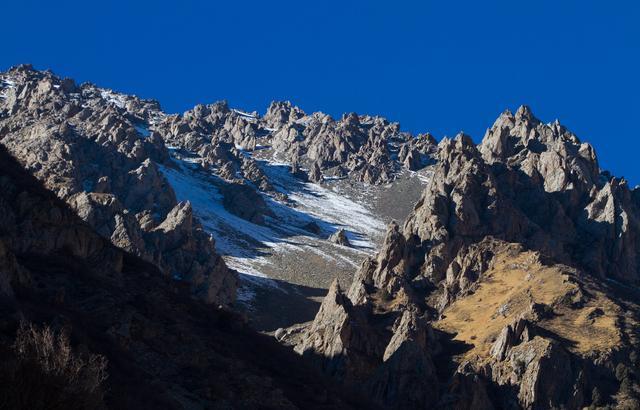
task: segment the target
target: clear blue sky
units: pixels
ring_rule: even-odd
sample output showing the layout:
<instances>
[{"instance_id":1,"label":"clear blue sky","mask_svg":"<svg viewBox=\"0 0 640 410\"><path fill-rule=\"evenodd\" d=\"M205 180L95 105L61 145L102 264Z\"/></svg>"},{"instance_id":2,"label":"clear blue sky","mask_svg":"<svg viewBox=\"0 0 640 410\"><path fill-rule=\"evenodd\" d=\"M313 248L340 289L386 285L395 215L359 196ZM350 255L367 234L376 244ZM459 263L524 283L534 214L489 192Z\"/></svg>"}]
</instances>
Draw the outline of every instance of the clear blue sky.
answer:
<instances>
[{"instance_id":1,"label":"clear blue sky","mask_svg":"<svg viewBox=\"0 0 640 410\"><path fill-rule=\"evenodd\" d=\"M640 1L563 0L527 2L519 1L280 1L44 1L22 0L3 3L0 27L0 70L19 63L31 63L38 68L50 68L56 73L160 101L167 112L183 111L197 104L227 99L232 106L264 112L271 99L290 99L308 112L321 110L336 116L348 111L384 115L411 132L432 131L438 138L464 130L478 141L502 110L527 103L544 122L558 118L581 138L596 146L602 166L639 184L640 118Z\"/></svg>"}]
</instances>

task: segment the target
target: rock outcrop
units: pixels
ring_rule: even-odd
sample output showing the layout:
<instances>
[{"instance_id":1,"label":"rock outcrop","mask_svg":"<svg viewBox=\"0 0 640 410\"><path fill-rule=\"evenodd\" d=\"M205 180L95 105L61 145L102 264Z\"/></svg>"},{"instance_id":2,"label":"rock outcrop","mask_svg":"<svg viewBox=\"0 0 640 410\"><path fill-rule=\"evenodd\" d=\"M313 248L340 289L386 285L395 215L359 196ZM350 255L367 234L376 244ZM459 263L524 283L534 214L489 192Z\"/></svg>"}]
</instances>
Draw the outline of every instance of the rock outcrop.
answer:
<instances>
[{"instance_id":1,"label":"rock outcrop","mask_svg":"<svg viewBox=\"0 0 640 410\"><path fill-rule=\"evenodd\" d=\"M464 134L452 140L444 139L439 146L439 162L434 176L412 214L404 225L402 235L391 233L383 250L377 260L392 261L393 266L383 268L388 278L395 272L411 281L445 286L438 307L443 309L458 295L468 290L486 267L491 257L492 244L486 238L522 244L558 261L573 264L595 275L638 284L640 273L636 261L637 235L640 230L635 191L629 188L624 180L601 178L593 149L558 124L545 125L533 118L527 108L521 108L514 116L508 113L502 115L478 147ZM373 271L363 271L358 275L366 282L381 273ZM501 140L508 141L512 145L500 146ZM400 252L404 254L399 260L396 255Z\"/></svg>"},{"instance_id":2,"label":"rock outcrop","mask_svg":"<svg viewBox=\"0 0 640 410\"><path fill-rule=\"evenodd\" d=\"M332 242L339 245L345 246L349 246L351 245L349 240L344 229L341 228L335 232L328 238L330 242Z\"/></svg>"},{"instance_id":3,"label":"rock outcrop","mask_svg":"<svg viewBox=\"0 0 640 410\"><path fill-rule=\"evenodd\" d=\"M190 157L195 157L202 167L218 175L232 185L243 184L274 196L279 199L286 199L285 195L275 190L268 178L255 160L245 153L258 149L258 138L262 141L268 132L260 122L257 114L249 114L231 109L225 101L207 105L199 105L181 115L166 116L163 121L156 124L154 128L168 145L175 149L183 151Z\"/></svg>"},{"instance_id":4,"label":"rock outcrop","mask_svg":"<svg viewBox=\"0 0 640 410\"><path fill-rule=\"evenodd\" d=\"M188 207L177 202L174 191L157 167L158 163L168 164L169 153L158 133L149 129L163 117L157 102L119 94L87 84L77 86L70 80L62 80L48 72L39 72L28 66L19 66L2 75L12 84L3 91L5 97L0 100L0 142L31 172L51 190L68 203L103 236L119 247L155 264L166 275L189 281L195 294L212 303L228 305L235 299L235 273L227 268L217 253L211 236L204 232Z\"/></svg>"},{"instance_id":5,"label":"rock outcrop","mask_svg":"<svg viewBox=\"0 0 640 410\"><path fill-rule=\"evenodd\" d=\"M438 394L436 371L432 357L440 350L432 329L425 319L413 311L406 311L399 315L381 313L374 310L372 304L354 305L341 289L338 283L334 281L305 337L294 349L299 353L312 359L320 367L334 378L349 386L366 386L365 390L379 403L389 408L423 408L436 399ZM392 332L373 323L383 323L392 328Z\"/></svg>"},{"instance_id":6,"label":"rock outcrop","mask_svg":"<svg viewBox=\"0 0 640 410\"><path fill-rule=\"evenodd\" d=\"M155 128L170 145L198 155L205 166L222 176L239 178L251 182L261 190L270 194L277 194L255 160L243 154L266 149L272 155L293 164L292 172L297 175L300 168L307 169L308 179L313 182L322 182L325 176L335 178L347 178L372 184L386 183L392 180L404 169L419 170L432 163L436 145L434 138L427 133L416 137L401 131L397 123L391 123L380 117L360 116L353 113L344 115L339 122L322 113L307 114L289 102L272 102L263 118L256 113L248 113L232 109L224 101L209 105L200 105L182 115L168 116Z\"/></svg>"},{"instance_id":7,"label":"rock outcrop","mask_svg":"<svg viewBox=\"0 0 640 410\"><path fill-rule=\"evenodd\" d=\"M390 182L403 168L411 170L421 169L432 162L432 157L435 151L435 141L430 134L421 135L415 138L409 134L400 131L399 124L389 122L382 117L361 116L354 113L346 114L338 121L323 113L306 114L300 109L287 102L273 102L263 119L274 130L272 134L272 145L275 151L292 162L307 166L310 170L309 178L316 182L321 180L321 172L332 177L349 177L358 181L374 184Z\"/></svg>"},{"instance_id":8,"label":"rock outcrop","mask_svg":"<svg viewBox=\"0 0 640 410\"><path fill-rule=\"evenodd\" d=\"M638 349L628 337L639 318L638 301L607 284L621 282L633 290L640 281L637 237L640 231L637 189L630 189L626 182L600 171L594 150L558 123L543 124L524 106L514 114L504 112L477 147L466 134L440 141L434 175L404 225L391 224L379 253L363 262L341 306L350 306L339 314L341 323L350 323L356 316L353 312L374 312L358 318L360 322L349 331L350 339L358 339L354 332L366 334L367 344L385 346L415 339L399 326L389 326L382 317L406 323L406 314L424 316L426 329L437 328L433 343L419 343L405 365L390 366L376 351L362 355L363 349L342 349L344 357L354 357L352 366L362 370L362 363L376 363L356 386L388 407L415 408L417 402L397 400L426 392L418 402L425 408L451 405L457 408L469 408L470 399L480 408L581 408L592 403L591 390L608 380L608 402L621 402L633 391L618 384L609 369L631 365L628 353ZM447 333L468 347L456 372L431 369L436 344L445 345L444 351L455 349ZM323 356L325 346L309 344L320 332L325 340L334 338L333 327L317 328L317 321L333 323L326 309L303 334L299 348ZM450 388L436 388L398 383L412 368L408 363L419 363L425 378ZM450 352L438 356L437 363L453 359ZM622 305L630 309L627 320L621 320ZM599 306L608 308L593 314Z\"/></svg>"},{"instance_id":9,"label":"rock outcrop","mask_svg":"<svg viewBox=\"0 0 640 410\"><path fill-rule=\"evenodd\" d=\"M497 361L491 366L491 377L500 385L510 385L519 386L517 393L517 398L520 405L525 408L582 408L587 400L584 389L585 377L580 368L576 368L577 363L558 341L540 336L532 336L525 321L520 320L504 328L491 351Z\"/></svg>"},{"instance_id":10,"label":"rock outcrop","mask_svg":"<svg viewBox=\"0 0 640 410\"><path fill-rule=\"evenodd\" d=\"M255 224L263 224L266 216L272 216L272 212L267 206L262 196L252 187L242 183L228 184L222 189L223 197L223 206L230 212Z\"/></svg>"}]
</instances>

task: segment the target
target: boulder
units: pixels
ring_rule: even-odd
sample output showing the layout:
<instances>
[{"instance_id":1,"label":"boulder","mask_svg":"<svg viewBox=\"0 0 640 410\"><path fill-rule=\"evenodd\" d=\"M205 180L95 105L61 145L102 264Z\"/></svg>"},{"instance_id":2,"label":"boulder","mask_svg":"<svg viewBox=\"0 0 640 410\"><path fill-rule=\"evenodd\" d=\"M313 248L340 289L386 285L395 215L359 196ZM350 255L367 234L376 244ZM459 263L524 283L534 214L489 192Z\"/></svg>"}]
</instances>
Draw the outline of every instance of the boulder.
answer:
<instances>
[{"instance_id":1,"label":"boulder","mask_svg":"<svg viewBox=\"0 0 640 410\"><path fill-rule=\"evenodd\" d=\"M339 230L335 232L330 236L328 240L333 243L344 246L351 246L351 245L347 237L346 232L344 229L340 228Z\"/></svg>"}]
</instances>

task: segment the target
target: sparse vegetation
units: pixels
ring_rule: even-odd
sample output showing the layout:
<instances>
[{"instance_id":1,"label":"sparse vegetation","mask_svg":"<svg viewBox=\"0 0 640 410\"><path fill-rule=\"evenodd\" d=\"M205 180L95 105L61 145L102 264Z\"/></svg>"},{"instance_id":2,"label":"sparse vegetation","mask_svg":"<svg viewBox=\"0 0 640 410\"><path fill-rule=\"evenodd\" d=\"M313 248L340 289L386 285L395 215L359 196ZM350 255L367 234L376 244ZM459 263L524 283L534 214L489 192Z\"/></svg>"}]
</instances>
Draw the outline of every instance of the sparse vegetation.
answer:
<instances>
[{"instance_id":1,"label":"sparse vegetation","mask_svg":"<svg viewBox=\"0 0 640 410\"><path fill-rule=\"evenodd\" d=\"M0 376L0 409L90 409L103 408L104 389L103 384L107 377L106 368L107 362L103 356L92 354L80 354L73 351L65 331L55 332L48 326L40 327L23 322L18 329L14 345L5 353Z\"/></svg>"},{"instance_id":2,"label":"sparse vegetation","mask_svg":"<svg viewBox=\"0 0 640 410\"><path fill-rule=\"evenodd\" d=\"M531 315L536 316L537 325L567 341L566 347L571 351L580 354L589 354L594 351L606 351L617 344L621 338L615 322L620 309L600 292L593 290L589 299L583 301L579 307L572 300L580 297L582 291L567 272L563 271L559 265L546 266L537 259L532 252L524 252L514 255L504 252L497 256L491 269L485 273L474 294L456 301L444 312L445 319L436 323L436 328L456 334L456 339L475 346L465 354L468 359L475 357L486 358L493 343L503 328L522 315ZM539 313L539 306L544 306L545 314Z\"/></svg>"}]
</instances>

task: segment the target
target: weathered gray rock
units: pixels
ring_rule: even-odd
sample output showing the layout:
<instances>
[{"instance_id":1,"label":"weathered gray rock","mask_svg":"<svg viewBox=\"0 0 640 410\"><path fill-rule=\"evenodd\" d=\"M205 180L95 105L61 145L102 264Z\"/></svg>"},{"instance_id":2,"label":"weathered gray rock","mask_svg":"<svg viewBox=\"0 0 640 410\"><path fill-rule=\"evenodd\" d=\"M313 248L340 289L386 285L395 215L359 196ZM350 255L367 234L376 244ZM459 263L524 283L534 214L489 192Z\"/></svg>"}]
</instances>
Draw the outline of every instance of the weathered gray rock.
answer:
<instances>
[{"instance_id":1,"label":"weathered gray rock","mask_svg":"<svg viewBox=\"0 0 640 410\"><path fill-rule=\"evenodd\" d=\"M586 400L584 392L584 373L575 367L570 356L559 343L536 335L531 340L523 342L509 349L507 354L500 363L493 364L491 376L498 385L510 385L519 386L517 397L521 406L526 409L567 407L565 408L582 408Z\"/></svg>"},{"instance_id":2,"label":"weathered gray rock","mask_svg":"<svg viewBox=\"0 0 640 410\"><path fill-rule=\"evenodd\" d=\"M391 224L378 254L365 260L356 274L348 294L354 308L400 316L413 311L424 314L443 311L454 302L471 294L494 262L494 255L532 250L548 263L561 263L591 274L592 278L608 278L634 285L640 282L638 259L640 225L637 190L630 190L626 182L600 172L594 151L558 123L544 124L535 118L527 107L522 107L514 114L504 112L477 147L464 133L440 142L433 176L411 214L402 226ZM442 398L443 403L456 403L457 408L469 408L469 400L481 408L520 406L524 408L579 408L592 400L586 393L590 374L603 375L612 358L603 357L597 360L597 369L584 367L584 358L569 350L570 343L539 334L532 321L546 321L554 316L552 307L531 300L530 313L502 330L484 363L489 367L460 369L452 376L453 386ZM374 314L356 327L376 336L381 344L402 336L394 328L392 336L382 330L390 328ZM384 377L375 391L391 392L412 367L406 362ZM512 396L506 394L494 407L491 390L495 386L510 386L518 392ZM566 301L565 306L579 306L588 297L577 291L578 302ZM405 147L401 154L410 168L413 153ZM356 117L343 118L345 127L358 127ZM306 339L314 339L314 330L307 328ZM381 394L376 399L384 404L387 396ZM323 321L332 322L325 311ZM580 273L572 280L581 281ZM623 341L624 349L632 347ZM423 363L417 357L412 363Z\"/></svg>"},{"instance_id":3,"label":"weathered gray rock","mask_svg":"<svg viewBox=\"0 0 640 410\"><path fill-rule=\"evenodd\" d=\"M320 166L318 162L314 162L309 172L308 177L309 180L316 183L321 182L324 180L322 172Z\"/></svg>"},{"instance_id":4,"label":"weathered gray rock","mask_svg":"<svg viewBox=\"0 0 640 410\"><path fill-rule=\"evenodd\" d=\"M420 170L433 161L433 155L436 151L437 143L435 139L430 133L418 135L415 139L411 139L401 146L398 155L398 159L408 170Z\"/></svg>"},{"instance_id":5,"label":"weathered gray rock","mask_svg":"<svg viewBox=\"0 0 640 410\"><path fill-rule=\"evenodd\" d=\"M12 170L9 174L0 173L0 282L2 291L9 295L14 285L26 285L30 280L28 272L17 263L16 256L34 255L63 254L92 261L98 272L105 271L119 272L122 265L122 253L109 246L105 246L105 241L93 232L91 228L65 206L61 206L56 197L48 192L44 195L38 183L14 172L19 166L9 155L4 147L0 147L0 156L3 170Z\"/></svg>"},{"instance_id":6,"label":"weathered gray rock","mask_svg":"<svg viewBox=\"0 0 640 410\"><path fill-rule=\"evenodd\" d=\"M345 246L351 246L351 245L344 229L341 228L335 232L328 238L330 242L340 245Z\"/></svg>"},{"instance_id":7,"label":"weathered gray rock","mask_svg":"<svg viewBox=\"0 0 640 410\"><path fill-rule=\"evenodd\" d=\"M259 224L263 224L265 216L273 215L259 192L258 192L250 186L240 183L227 184L223 189L223 206L230 212L253 223Z\"/></svg>"},{"instance_id":8,"label":"weathered gray rock","mask_svg":"<svg viewBox=\"0 0 640 410\"><path fill-rule=\"evenodd\" d=\"M171 217L170 212L178 205L172 188L157 167L156 163L166 163L169 157L168 150L157 133L147 130L163 116L157 102L119 94L87 84L78 87L67 80L61 80L48 72L40 72L28 67L16 67L4 75L10 77L13 85L7 92L9 97L0 100L0 142L30 171L50 189L67 202L102 235L116 245L155 264L167 275L194 279L193 289L207 288L202 294L208 301L223 304L231 303L235 297L235 274L226 268L221 258L216 254L211 237L203 232L197 223L172 235L182 235L180 239L164 240L155 228ZM218 289L223 284L229 289ZM217 278L210 278L211 275L222 275Z\"/></svg>"},{"instance_id":9,"label":"weathered gray rock","mask_svg":"<svg viewBox=\"0 0 640 410\"><path fill-rule=\"evenodd\" d=\"M390 408L406 409L411 408L426 408L437 402L439 394L438 380L432 356L438 352L439 346L432 329L425 319L410 311L404 311L385 350L382 358L383 362L369 383L369 390L376 401L381 403Z\"/></svg>"},{"instance_id":10,"label":"weathered gray rock","mask_svg":"<svg viewBox=\"0 0 640 410\"><path fill-rule=\"evenodd\" d=\"M398 124L390 123L381 117L359 116L353 113L346 114L338 121L323 113L307 114L289 102L272 102L264 117L230 109L225 101L210 105L200 105L182 115L169 116L154 128L172 145L202 155L206 149L206 166L217 165L211 169L214 173L223 167L225 178L230 176L226 163L232 162L237 170L232 175L254 182L265 192L275 192L265 177L255 172L257 166L241 167L240 162L253 161L240 153L268 147L276 156L296 165L291 168L294 174L302 167L309 169L308 176L312 182L323 182L322 175L351 179L373 184L390 182L403 168L418 170L431 163L435 152L435 140L428 133L415 138L407 133L400 132ZM229 155L230 149L225 144L239 149L237 154Z\"/></svg>"},{"instance_id":11,"label":"weathered gray rock","mask_svg":"<svg viewBox=\"0 0 640 410\"><path fill-rule=\"evenodd\" d=\"M632 250L637 248L636 236L640 229L631 192L624 182L604 182L597 177L598 166L592 150L559 125L547 126L534 119L525 107L514 117L507 113L501 116L478 149L467 136L460 135L453 140L444 139L439 146L439 161L432 179L402 230L398 229L388 233L381 251L368 266L374 270L363 275L370 280L401 275L410 282L421 283L425 280L435 285L444 284L439 309L448 305L455 297L469 291L475 281L490 262L494 244L489 238L523 244L559 261L576 265L598 275L633 281L640 280L636 255ZM558 158L564 158L560 165L571 178L561 183L545 153L558 151ZM520 135L524 142L515 141L512 134ZM557 191L568 192L565 196L556 195ZM375 286L386 286L378 279ZM597 246L584 246L595 241Z\"/></svg>"},{"instance_id":12,"label":"weathered gray rock","mask_svg":"<svg viewBox=\"0 0 640 410\"><path fill-rule=\"evenodd\" d=\"M367 379L376 366L374 356L382 356L385 347L369 333L362 311L354 308L351 302L342 291L337 280L334 280L314 320L305 336L295 349L298 353L308 356L329 374L341 381L350 384L355 384Z\"/></svg>"},{"instance_id":13,"label":"weathered gray rock","mask_svg":"<svg viewBox=\"0 0 640 410\"><path fill-rule=\"evenodd\" d=\"M336 280L334 281L313 322L303 334L295 350L300 353L309 357L335 378L364 392L389 408L412 408L429 406L438 399L438 382L432 356L440 351L440 346L431 327L425 318L418 315L415 310L406 310L398 316L383 314L377 319L372 319L376 314L367 302L355 304L343 293ZM395 317L391 332L383 330L379 325L387 323L390 317Z\"/></svg>"},{"instance_id":14,"label":"weathered gray rock","mask_svg":"<svg viewBox=\"0 0 640 410\"><path fill-rule=\"evenodd\" d=\"M530 324L524 319L519 319L512 324L507 326L501 331L500 335L491 348L491 355L498 360L503 360L511 348L523 342L526 342L532 339L533 335Z\"/></svg>"}]
</instances>

